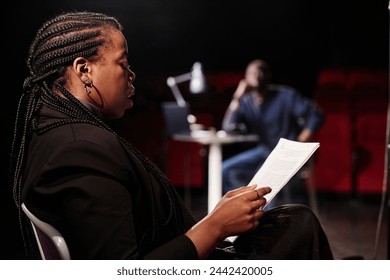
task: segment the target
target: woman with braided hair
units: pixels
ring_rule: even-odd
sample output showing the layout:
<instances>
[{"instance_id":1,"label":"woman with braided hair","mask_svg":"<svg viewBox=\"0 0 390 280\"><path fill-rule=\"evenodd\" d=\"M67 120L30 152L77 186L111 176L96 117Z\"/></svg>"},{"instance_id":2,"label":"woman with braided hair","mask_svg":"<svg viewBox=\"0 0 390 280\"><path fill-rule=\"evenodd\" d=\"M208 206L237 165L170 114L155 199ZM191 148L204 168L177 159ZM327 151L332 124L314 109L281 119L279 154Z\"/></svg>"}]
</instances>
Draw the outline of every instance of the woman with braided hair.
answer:
<instances>
[{"instance_id":1,"label":"woman with braided hair","mask_svg":"<svg viewBox=\"0 0 390 280\"><path fill-rule=\"evenodd\" d=\"M25 81L17 112L11 158L11 173L15 203L19 210L22 202L39 218L57 228L66 240L72 259L289 259L331 259L332 255L327 238L314 214L306 207L297 205L283 206L264 212L261 208L265 203L264 195L271 190L267 187L254 190L255 186L245 186L229 192L224 196L212 212L199 221L195 221L175 190L161 171L109 125L109 121L121 118L127 109L133 106L131 98L135 93L133 83L136 77L128 62L128 47L119 22L114 18L103 14L91 12L72 12L61 14L47 21L38 31L30 47L27 62L29 76ZM26 247L30 258L36 258L34 246L29 244L29 227L20 213L20 221ZM240 235L234 245L223 240L231 235Z\"/></svg>"}]
</instances>

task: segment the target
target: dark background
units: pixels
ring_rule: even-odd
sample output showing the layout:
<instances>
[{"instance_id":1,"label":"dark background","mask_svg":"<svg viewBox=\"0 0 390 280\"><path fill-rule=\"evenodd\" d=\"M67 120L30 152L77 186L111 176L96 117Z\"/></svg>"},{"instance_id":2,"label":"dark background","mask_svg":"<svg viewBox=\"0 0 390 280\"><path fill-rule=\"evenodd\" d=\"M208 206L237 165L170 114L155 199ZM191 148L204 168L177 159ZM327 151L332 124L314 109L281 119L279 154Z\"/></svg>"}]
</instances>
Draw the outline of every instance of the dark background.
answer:
<instances>
[{"instance_id":1,"label":"dark background","mask_svg":"<svg viewBox=\"0 0 390 280\"><path fill-rule=\"evenodd\" d=\"M347 1L339 0L318 1L308 0L247 0L235 1L197 0L109 0L27 1L15 0L11 2L12 7L3 12L2 22L3 68L2 80L3 88L3 101L1 113L2 128L1 159L1 209L2 235L0 249L2 259L19 259L23 253L22 243L19 236L16 212L12 199L12 192L7 180L8 157L17 102L26 73L24 62L30 42L35 32L45 20L63 11L76 10L90 10L106 13L117 17L125 27L124 33L128 41L132 68L136 73L140 87L151 76L167 76L188 72L195 61L202 61L205 73L234 70L244 70L248 61L254 58L263 58L270 63L276 81L295 86L307 96L312 96L318 72L322 69L333 66L351 68L388 69L389 35L388 0Z\"/></svg>"}]
</instances>

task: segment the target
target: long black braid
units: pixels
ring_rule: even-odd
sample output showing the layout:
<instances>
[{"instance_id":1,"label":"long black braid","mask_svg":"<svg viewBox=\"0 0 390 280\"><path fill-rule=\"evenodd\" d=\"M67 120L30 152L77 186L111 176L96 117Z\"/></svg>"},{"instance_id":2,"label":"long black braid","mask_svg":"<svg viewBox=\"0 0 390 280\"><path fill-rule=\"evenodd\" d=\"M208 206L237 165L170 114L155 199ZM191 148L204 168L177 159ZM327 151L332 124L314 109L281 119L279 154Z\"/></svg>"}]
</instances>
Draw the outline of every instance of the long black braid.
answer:
<instances>
[{"instance_id":1,"label":"long black braid","mask_svg":"<svg viewBox=\"0 0 390 280\"><path fill-rule=\"evenodd\" d=\"M181 233L185 230L182 218L175 201L176 197L169 181L159 168L127 141L116 133L110 126L93 113L63 87L66 78L65 73L66 67L70 66L76 57L82 57L92 60L99 60L98 50L100 46L110 43L104 35L103 31L114 28L120 30L124 29L116 18L99 13L89 12L71 12L62 14L46 22L38 31L30 47L26 63L29 71L29 77L25 79L23 86L23 92L18 105L11 151L10 175L13 187L13 196L19 212L20 227L24 233L21 210L21 195L24 181L23 174L27 156L28 145L32 132L41 133L64 124L75 123L88 123L92 124L116 134L120 142L130 150L149 172L153 174L162 186L166 193L171 205L170 215L165 223L168 223L171 219L175 219L173 224L177 224L177 231ZM60 120L44 127L38 128L38 112L43 104L50 108L69 115L69 119ZM61 97L52 91L53 86L57 88L66 98ZM154 225L150 230L155 231L159 225ZM153 231L153 236L159 233ZM155 214L158 209L154 209Z\"/></svg>"}]
</instances>

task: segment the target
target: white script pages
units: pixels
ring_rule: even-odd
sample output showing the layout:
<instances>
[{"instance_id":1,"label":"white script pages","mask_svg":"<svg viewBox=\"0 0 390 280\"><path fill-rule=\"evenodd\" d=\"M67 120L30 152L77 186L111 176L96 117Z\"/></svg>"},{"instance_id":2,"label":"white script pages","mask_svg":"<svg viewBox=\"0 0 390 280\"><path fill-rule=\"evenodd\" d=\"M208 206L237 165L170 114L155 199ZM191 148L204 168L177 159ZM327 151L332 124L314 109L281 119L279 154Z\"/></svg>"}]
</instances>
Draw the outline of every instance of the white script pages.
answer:
<instances>
[{"instance_id":1,"label":"white script pages","mask_svg":"<svg viewBox=\"0 0 390 280\"><path fill-rule=\"evenodd\" d=\"M307 161L319 146L319 142L301 142L289 140L281 138L276 146L267 158L264 163L257 172L248 185L256 184L258 188L269 186L273 190L264 196L267 201L263 208L269 204L269 203L287 183ZM236 236L227 237L227 239L233 242L236 238Z\"/></svg>"},{"instance_id":2,"label":"white script pages","mask_svg":"<svg viewBox=\"0 0 390 280\"><path fill-rule=\"evenodd\" d=\"M272 191L264 196L267 200L265 207L300 169L307 161L319 146L319 142L301 142L289 140L281 138L276 146L270 154L264 163L249 183L249 185L257 184L257 188L265 187L267 186L271 187Z\"/></svg>"}]
</instances>

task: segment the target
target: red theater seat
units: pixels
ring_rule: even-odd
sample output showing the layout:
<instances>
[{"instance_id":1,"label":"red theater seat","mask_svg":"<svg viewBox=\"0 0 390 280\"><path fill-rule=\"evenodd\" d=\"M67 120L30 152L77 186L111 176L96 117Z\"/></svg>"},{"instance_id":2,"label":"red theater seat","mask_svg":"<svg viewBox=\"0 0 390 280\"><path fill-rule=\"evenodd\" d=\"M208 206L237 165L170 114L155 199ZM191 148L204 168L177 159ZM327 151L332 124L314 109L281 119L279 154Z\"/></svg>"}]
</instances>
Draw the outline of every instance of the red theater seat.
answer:
<instances>
[{"instance_id":1,"label":"red theater seat","mask_svg":"<svg viewBox=\"0 0 390 280\"><path fill-rule=\"evenodd\" d=\"M166 160L166 168L165 172L172 184L176 187L184 187L199 188L204 186L207 178L207 147L198 143L186 142L182 142L173 140L169 140L167 145Z\"/></svg>"},{"instance_id":2,"label":"red theater seat","mask_svg":"<svg viewBox=\"0 0 390 280\"><path fill-rule=\"evenodd\" d=\"M358 193L367 194L373 194L382 192L384 176L386 147L387 141L386 137L387 119L388 97L388 71L373 71L357 69L350 72L347 81L348 90L353 93L354 99L354 119L355 127L354 136L356 148L356 189Z\"/></svg>"},{"instance_id":3,"label":"red theater seat","mask_svg":"<svg viewBox=\"0 0 390 280\"><path fill-rule=\"evenodd\" d=\"M351 120L347 114L326 111L326 120L322 128L316 133L316 140L320 142L320 146L315 155L315 186L317 190L322 191L341 193L348 193L352 191L352 183L353 163L352 156L353 150L352 141Z\"/></svg>"},{"instance_id":4,"label":"red theater seat","mask_svg":"<svg viewBox=\"0 0 390 280\"><path fill-rule=\"evenodd\" d=\"M352 134L351 102L346 87L347 72L343 69L326 69L318 76L315 99L318 104L325 112L325 122L315 136L316 140L320 142L320 146L315 155L315 185L317 190L324 191L344 193L348 193L352 191L352 173L353 169L352 155L353 151Z\"/></svg>"},{"instance_id":5,"label":"red theater seat","mask_svg":"<svg viewBox=\"0 0 390 280\"><path fill-rule=\"evenodd\" d=\"M386 129L386 114L379 112L370 112L359 115L356 120L357 132L357 141L358 149L356 181L358 193L367 194L371 194L380 193L382 190L384 177L385 163L385 153L387 152Z\"/></svg>"},{"instance_id":6,"label":"red theater seat","mask_svg":"<svg viewBox=\"0 0 390 280\"><path fill-rule=\"evenodd\" d=\"M316 136L321 145L316 155L315 178L317 190L337 192L349 192L353 191L364 194L377 194L381 192L384 174L386 146L388 142L386 138L387 112L389 100L389 91L388 86L389 78L388 71L365 69L325 69L320 74L317 81L316 100L325 111L326 117L325 123Z\"/></svg>"}]
</instances>

